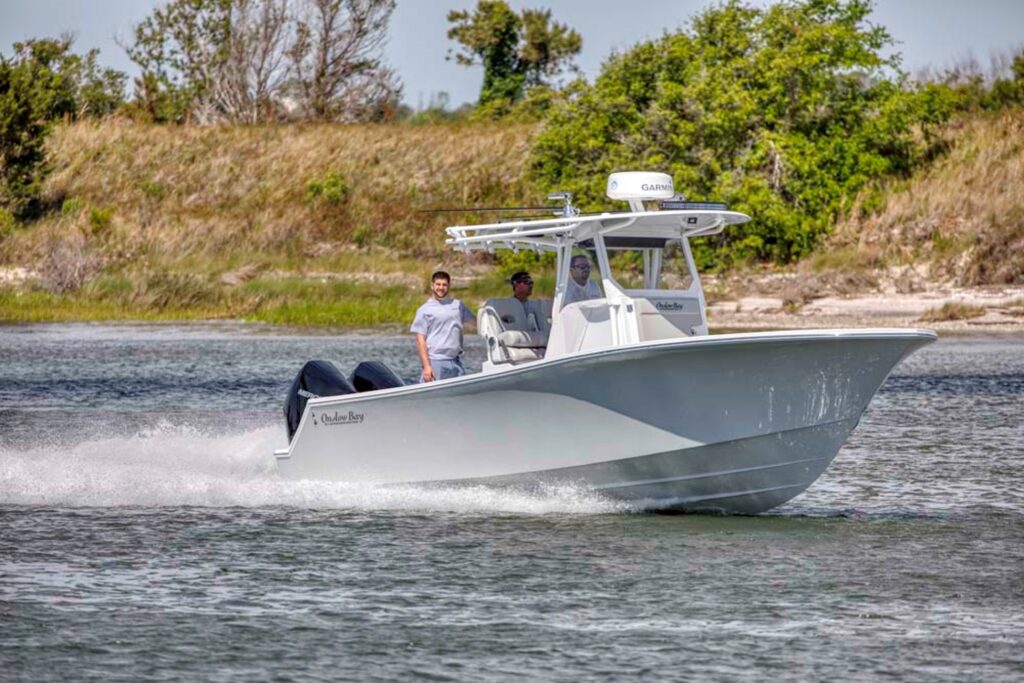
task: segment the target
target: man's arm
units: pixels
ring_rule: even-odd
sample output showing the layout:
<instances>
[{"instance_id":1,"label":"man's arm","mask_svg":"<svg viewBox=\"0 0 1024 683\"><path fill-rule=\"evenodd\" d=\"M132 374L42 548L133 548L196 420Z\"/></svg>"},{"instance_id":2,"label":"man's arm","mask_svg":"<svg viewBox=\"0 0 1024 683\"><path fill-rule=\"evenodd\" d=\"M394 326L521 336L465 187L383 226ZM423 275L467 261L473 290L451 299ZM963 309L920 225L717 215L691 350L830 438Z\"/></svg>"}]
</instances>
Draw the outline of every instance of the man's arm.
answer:
<instances>
[{"instance_id":1,"label":"man's arm","mask_svg":"<svg viewBox=\"0 0 1024 683\"><path fill-rule=\"evenodd\" d=\"M464 327L468 326L471 330L475 331L477 326L477 315L463 303L460 301L461 317Z\"/></svg>"},{"instance_id":2,"label":"man's arm","mask_svg":"<svg viewBox=\"0 0 1024 683\"><path fill-rule=\"evenodd\" d=\"M417 350L423 367L422 376L425 382L433 381L435 377L431 366L429 360L425 335L417 332L416 337Z\"/></svg>"}]
</instances>

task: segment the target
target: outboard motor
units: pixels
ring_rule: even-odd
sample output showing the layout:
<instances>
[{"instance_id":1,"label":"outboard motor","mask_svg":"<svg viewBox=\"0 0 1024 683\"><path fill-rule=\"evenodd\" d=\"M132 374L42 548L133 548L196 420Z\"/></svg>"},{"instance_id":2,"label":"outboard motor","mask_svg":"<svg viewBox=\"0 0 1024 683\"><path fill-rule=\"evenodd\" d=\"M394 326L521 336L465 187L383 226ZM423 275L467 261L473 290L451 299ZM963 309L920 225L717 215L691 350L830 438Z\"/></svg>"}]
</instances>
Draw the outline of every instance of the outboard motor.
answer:
<instances>
[{"instance_id":1,"label":"outboard motor","mask_svg":"<svg viewBox=\"0 0 1024 683\"><path fill-rule=\"evenodd\" d=\"M305 364L291 385L284 407L289 440L291 440L301 421L308 399L321 397L355 393L354 387L332 362L321 360L311 360Z\"/></svg>"},{"instance_id":2,"label":"outboard motor","mask_svg":"<svg viewBox=\"0 0 1024 683\"><path fill-rule=\"evenodd\" d=\"M364 392L404 386L405 382L386 365L378 361L365 361L358 364L352 374L351 382L357 392Z\"/></svg>"}]
</instances>

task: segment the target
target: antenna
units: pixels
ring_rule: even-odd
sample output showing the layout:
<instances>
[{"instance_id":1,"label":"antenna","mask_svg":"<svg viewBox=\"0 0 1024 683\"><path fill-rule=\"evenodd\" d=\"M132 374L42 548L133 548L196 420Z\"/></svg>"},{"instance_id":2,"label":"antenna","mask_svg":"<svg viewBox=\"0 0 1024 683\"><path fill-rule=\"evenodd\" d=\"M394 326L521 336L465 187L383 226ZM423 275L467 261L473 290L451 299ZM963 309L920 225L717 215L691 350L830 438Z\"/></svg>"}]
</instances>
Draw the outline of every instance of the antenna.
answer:
<instances>
[{"instance_id":1,"label":"antenna","mask_svg":"<svg viewBox=\"0 0 1024 683\"><path fill-rule=\"evenodd\" d=\"M448 208L422 209L417 212L422 213L444 213L467 212L492 212L515 211L562 211L564 207L558 206L520 206L518 207L486 207Z\"/></svg>"},{"instance_id":2,"label":"antenna","mask_svg":"<svg viewBox=\"0 0 1024 683\"><path fill-rule=\"evenodd\" d=\"M559 215L563 217L573 217L578 216L580 212L572 203L572 194L561 190L560 192L552 193L547 196L548 201L558 201L563 202Z\"/></svg>"}]
</instances>

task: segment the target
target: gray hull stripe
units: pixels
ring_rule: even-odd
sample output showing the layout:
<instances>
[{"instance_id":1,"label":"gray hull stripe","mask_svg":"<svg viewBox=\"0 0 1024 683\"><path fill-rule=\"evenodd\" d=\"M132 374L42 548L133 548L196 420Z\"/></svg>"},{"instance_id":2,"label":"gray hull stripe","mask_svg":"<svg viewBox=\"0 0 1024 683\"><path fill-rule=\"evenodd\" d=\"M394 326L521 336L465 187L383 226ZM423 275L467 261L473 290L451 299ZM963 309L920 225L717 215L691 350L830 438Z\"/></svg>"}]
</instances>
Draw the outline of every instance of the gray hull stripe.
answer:
<instances>
[{"instance_id":1,"label":"gray hull stripe","mask_svg":"<svg viewBox=\"0 0 1024 683\"><path fill-rule=\"evenodd\" d=\"M772 464L733 469L690 475L607 484L592 486L596 490L617 489L688 480L696 480L771 469L813 462L830 461L832 457L818 457L816 458L808 458ZM788 486L775 488L788 488ZM763 489L767 491L776 489Z\"/></svg>"}]
</instances>

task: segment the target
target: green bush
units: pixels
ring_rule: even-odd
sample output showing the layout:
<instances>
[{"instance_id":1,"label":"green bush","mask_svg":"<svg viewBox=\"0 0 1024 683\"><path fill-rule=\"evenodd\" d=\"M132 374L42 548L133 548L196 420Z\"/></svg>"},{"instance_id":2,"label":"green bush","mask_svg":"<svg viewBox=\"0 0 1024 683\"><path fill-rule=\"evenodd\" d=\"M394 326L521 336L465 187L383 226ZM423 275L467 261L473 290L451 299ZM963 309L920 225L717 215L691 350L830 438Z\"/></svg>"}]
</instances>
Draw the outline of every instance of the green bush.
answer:
<instances>
[{"instance_id":1,"label":"green bush","mask_svg":"<svg viewBox=\"0 0 1024 683\"><path fill-rule=\"evenodd\" d=\"M45 163L44 142L55 120L65 116L102 115L112 112L123 100L124 75L111 70L102 70L96 65L97 50L92 50L83 57L71 52L72 37L58 39L41 39L15 43L11 60L0 56L0 204L16 216L28 219L41 211L40 192L48 170Z\"/></svg>"},{"instance_id":2,"label":"green bush","mask_svg":"<svg viewBox=\"0 0 1024 683\"><path fill-rule=\"evenodd\" d=\"M545 253L541 254L531 251L523 250L516 252L508 250L496 251L496 258L498 262L498 270L502 277L507 278L517 271L533 271L553 269L556 259L554 253Z\"/></svg>"},{"instance_id":3,"label":"green bush","mask_svg":"<svg viewBox=\"0 0 1024 683\"><path fill-rule=\"evenodd\" d=\"M353 243L362 248L368 247L372 241L372 229L367 226L359 226L353 232L351 238Z\"/></svg>"},{"instance_id":4,"label":"green bush","mask_svg":"<svg viewBox=\"0 0 1024 683\"><path fill-rule=\"evenodd\" d=\"M91 229L94 235L100 235L106 232L109 228L111 224L113 215L113 211L109 209L105 209L97 207L91 207L88 216L88 221Z\"/></svg>"},{"instance_id":5,"label":"green bush","mask_svg":"<svg viewBox=\"0 0 1024 683\"><path fill-rule=\"evenodd\" d=\"M775 4L762 9L731 1L695 16L690 29L641 44L608 60L594 84L580 87L568 102L556 105L534 146L530 172L541 187L571 191L586 210L605 209L604 189L607 173L626 170L661 170L672 175L678 189L693 199L720 200L754 217L752 222L695 244L697 259L705 266L757 258L789 263L810 251L831 226L838 212L872 179L908 172L929 155L929 126L945 121L952 109L945 90L908 88L896 58L881 55L893 43L884 29L868 23L870 4L867 0L808 0Z\"/></svg>"},{"instance_id":6,"label":"green bush","mask_svg":"<svg viewBox=\"0 0 1024 683\"><path fill-rule=\"evenodd\" d=\"M17 225L15 217L8 211L0 206L0 241L1 241L13 233Z\"/></svg>"},{"instance_id":7,"label":"green bush","mask_svg":"<svg viewBox=\"0 0 1024 683\"><path fill-rule=\"evenodd\" d=\"M344 176L340 172L329 171L322 178L310 180L307 184L306 203L313 208L323 203L331 205L341 205L346 201L349 191L348 185Z\"/></svg>"},{"instance_id":8,"label":"green bush","mask_svg":"<svg viewBox=\"0 0 1024 683\"><path fill-rule=\"evenodd\" d=\"M83 200L79 197L72 197L64 200L61 207L61 214L66 217L74 217L81 213L84 206Z\"/></svg>"},{"instance_id":9,"label":"green bush","mask_svg":"<svg viewBox=\"0 0 1024 683\"><path fill-rule=\"evenodd\" d=\"M44 142L54 119L74 111L73 82L58 69L68 45L57 41L30 41L15 44L15 56L12 60L0 59L0 206L4 206L16 216L29 217L38 212L40 190L47 171L44 162Z\"/></svg>"},{"instance_id":10,"label":"green bush","mask_svg":"<svg viewBox=\"0 0 1024 683\"><path fill-rule=\"evenodd\" d=\"M161 182L145 180L139 183L139 188L144 196L148 199L157 202L161 201L164 197L166 193L166 188Z\"/></svg>"}]
</instances>

